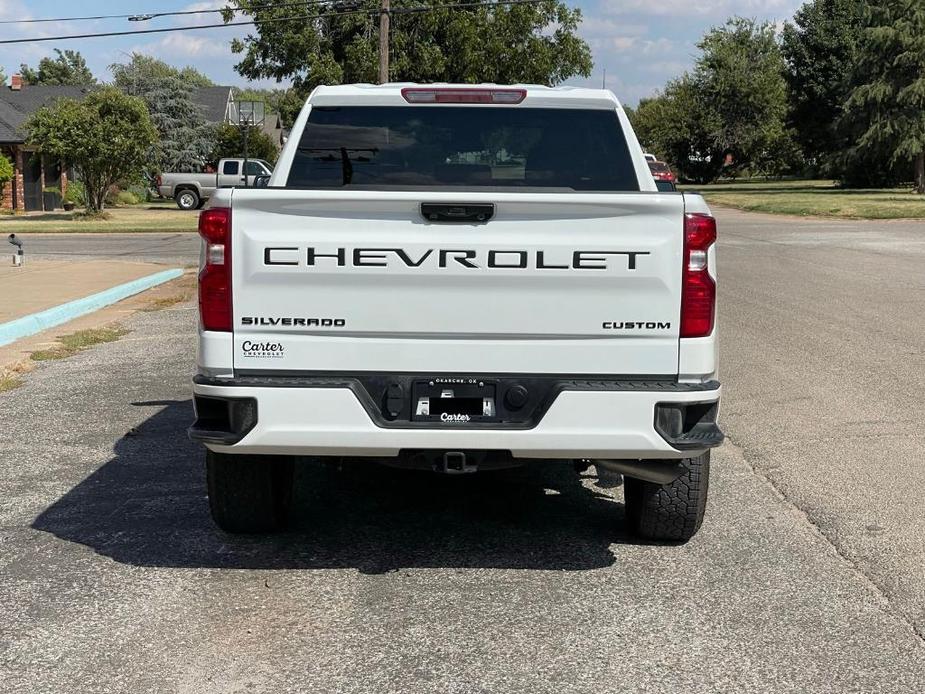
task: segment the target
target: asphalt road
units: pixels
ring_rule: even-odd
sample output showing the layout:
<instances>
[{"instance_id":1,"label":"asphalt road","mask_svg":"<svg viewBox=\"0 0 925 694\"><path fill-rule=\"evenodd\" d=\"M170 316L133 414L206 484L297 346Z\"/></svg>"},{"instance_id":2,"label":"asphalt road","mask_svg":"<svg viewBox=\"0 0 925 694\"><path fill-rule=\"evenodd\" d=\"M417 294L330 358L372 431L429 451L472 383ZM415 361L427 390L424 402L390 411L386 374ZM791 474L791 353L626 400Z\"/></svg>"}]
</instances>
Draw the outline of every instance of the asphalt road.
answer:
<instances>
[{"instance_id":1,"label":"asphalt road","mask_svg":"<svg viewBox=\"0 0 925 694\"><path fill-rule=\"evenodd\" d=\"M188 265L195 265L198 261L200 238L194 233L63 234L43 234L17 234L23 242L27 260L32 257L46 259L71 258L77 260L101 258Z\"/></svg>"},{"instance_id":2,"label":"asphalt road","mask_svg":"<svg viewBox=\"0 0 925 694\"><path fill-rule=\"evenodd\" d=\"M133 317L128 338L37 369L20 389L0 395L0 675L4 692L639 692L925 692L925 473L920 396L923 391L925 224L815 223L721 212L721 304L725 446L715 453L709 515L700 534L685 546L636 545L622 530L622 488L553 463L504 474L449 479L394 471L301 467L297 532L269 539L235 539L219 534L208 521L201 454L182 434L191 417L188 385L194 349L192 305Z\"/></svg>"}]
</instances>

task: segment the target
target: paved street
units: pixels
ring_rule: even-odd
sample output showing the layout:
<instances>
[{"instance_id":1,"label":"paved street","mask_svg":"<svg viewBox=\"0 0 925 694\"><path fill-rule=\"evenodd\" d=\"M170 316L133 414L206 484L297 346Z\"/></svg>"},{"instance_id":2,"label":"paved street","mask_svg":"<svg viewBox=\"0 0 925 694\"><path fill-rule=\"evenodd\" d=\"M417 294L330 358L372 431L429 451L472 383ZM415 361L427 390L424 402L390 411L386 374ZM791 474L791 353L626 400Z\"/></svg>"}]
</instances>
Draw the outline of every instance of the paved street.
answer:
<instances>
[{"instance_id":1,"label":"paved street","mask_svg":"<svg viewBox=\"0 0 925 694\"><path fill-rule=\"evenodd\" d=\"M200 244L199 235L192 233L67 234L17 234L23 241L27 259L33 256L45 259L84 259L101 258L190 265L197 264Z\"/></svg>"},{"instance_id":2,"label":"paved street","mask_svg":"<svg viewBox=\"0 0 925 694\"><path fill-rule=\"evenodd\" d=\"M925 223L812 222L720 211L723 420L730 441L714 454L710 507L702 532L684 547L633 544L623 531L622 489L558 464L462 479L378 469L301 467L297 532L267 539L223 537L209 522L201 453L183 434L192 417L188 382L193 369L195 312L192 304L133 317L130 336L65 360L44 364L0 400L0 677L3 692L396 692L873 692L918 694L925 689L925 419L919 404L925 385ZM48 239L43 253L119 253L126 257L195 263L197 238L148 235L107 240Z\"/></svg>"}]
</instances>

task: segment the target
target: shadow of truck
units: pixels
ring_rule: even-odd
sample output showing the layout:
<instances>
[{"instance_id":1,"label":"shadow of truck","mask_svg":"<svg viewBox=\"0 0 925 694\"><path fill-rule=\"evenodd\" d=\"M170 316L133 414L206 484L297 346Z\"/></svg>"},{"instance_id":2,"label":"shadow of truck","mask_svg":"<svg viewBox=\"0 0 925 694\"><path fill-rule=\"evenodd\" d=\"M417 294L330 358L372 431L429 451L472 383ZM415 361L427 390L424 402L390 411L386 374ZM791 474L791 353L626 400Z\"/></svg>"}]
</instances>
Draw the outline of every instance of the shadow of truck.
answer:
<instances>
[{"instance_id":1,"label":"shadow of truck","mask_svg":"<svg viewBox=\"0 0 925 694\"><path fill-rule=\"evenodd\" d=\"M32 527L92 548L96 552L125 564L159 567L298 569L355 568L364 573L380 573L402 568L423 567L514 568L548 570L578 570L602 568L615 562L610 543L626 541L622 528L622 505L586 485L568 462L540 461L520 469L454 477L382 467L374 463L352 464L341 468L305 458L297 468L297 494L293 531L278 535L240 537L223 534L210 521L206 494L203 450L189 441L184 431L194 417L190 400L135 404L165 407L116 443L115 456L43 512Z\"/></svg>"}]
</instances>

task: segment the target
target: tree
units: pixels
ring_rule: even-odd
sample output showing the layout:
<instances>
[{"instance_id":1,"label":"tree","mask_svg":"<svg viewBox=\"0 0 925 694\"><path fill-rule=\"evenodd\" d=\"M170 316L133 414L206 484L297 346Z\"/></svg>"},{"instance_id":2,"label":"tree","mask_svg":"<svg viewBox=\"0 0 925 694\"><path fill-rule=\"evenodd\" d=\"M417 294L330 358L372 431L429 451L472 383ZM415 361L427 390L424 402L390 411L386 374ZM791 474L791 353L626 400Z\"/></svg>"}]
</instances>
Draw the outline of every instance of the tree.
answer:
<instances>
[{"instance_id":1,"label":"tree","mask_svg":"<svg viewBox=\"0 0 925 694\"><path fill-rule=\"evenodd\" d=\"M700 94L698 85L689 73L669 82L661 94L653 98L641 100L635 111L632 122L640 140L646 149L674 166L682 180L706 183L714 180L719 176L724 164L724 151L716 146L711 134L716 128L715 114Z\"/></svg>"},{"instance_id":2,"label":"tree","mask_svg":"<svg viewBox=\"0 0 925 694\"><path fill-rule=\"evenodd\" d=\"M114 84L125 91L131 91L136 80L152 80L170 77L179 79L191 88L215 86L212 80L191 66L179 69L159 59L139 53L132 53L130 62L126 64L114 64L109 66L114 78Z\"/></svg>"},{"instance_id":3,"label":"tree","mask_svg":"<svg viewBox=\"0 0 925 694\"><path fill-rule=\"evenodd\" d=\"M6 185L13 179L14 173L12 162L4 154L0 153L0 200L3 197Z\"/></svg>"},{"instance_id":4,"label":"tree","mask_svg":"<svg viewBox=\"0 0 925 694\"><path fill-rule=\"evenodd\" d=\"M153 124L160 136L157 145L151 153L149 179L157 172L170 171L196 171L208 157L214 144L214 128L208 124L202 107L194 102L192 95L192 85L206 78L192 68L176 69L160 60L135 53L128 64L115 64L110 67L114 77L114 85L126 93L143 99L148 109Z\"/></svg>"},{"instance_id":5,"label":"tree","mask_svg":"<svg viewBox=\"0 0 925 694\"><path fill-rule=\"evenodd\" d=\"M4 86L6 82L6 76L2 67L0 67L0 86Z\"/></svg>"},{"instance_id":6,"label":"tree","mask_svg":"<svg viewBox=\"0 0 925 694\"><path fill-rule=\"evenodd\" d=\"M209 159L215 162L223 158L244 157L244 136L242 128L225 123L217 128L214 146ZM279 152L272 139L261 130L251 127L248 133L248 158L253 159L263 159L272 164L276 162Z\"/></svg>"},{"instance_id":7,"label":"tree","mask_svg":"<svg viewBox=\"0 0 925 694\"><path fill-rule=\"evenodd\" d=\"M116 88L107 87L89 93L83 100L61 99L53 105L40 109L27 121L28 143L74 167L86 190L88 212L99 213L104 209L106 192L116 181L136 179L146 163L150 151L158 136L142 100L125 94Z\"/></svg>"},{"instance_id":8,"label":"tree","mask_svg":"<svg viewBox=\"0 0 925 694\"><path fill-rule=\"evenodd\" d=\"M819 164L830 165L832 157L846 146L844 134L837 126L844 105L852 89L853 71L857 58L861 36L861 23L863 0L811 0L796 12L793 23L787 22L782 33L781 49L787 65L786 75L789 91L789 112L788 121L807 158Z\"/></svg>"},{"instance_id":9,"label":"tree","mask_svg":"<svg viewBox=\"0 0 925 694\"><path fill-rule=\"evenodd\" d=\"M192 66L186 66L178 71L178 75L182 81L192 87L206 87L215 86L215 82Z\"/></svg>"},{"instance_id":10,"label":"tree","mask_svg":"<svg viewBox=\"0 0 925 694\"><path fill-rule=\"evenodd\" d=\"M925 5L919 0L880 0L867 3L855 80L857 85L846 102L844 126L854 125L857 136L856 143L848 152L849 156L881 158L894 166L913 161L916 193L925 194L925 39Z\"/></svg>"},{"instance_id":11,"label":"tree","mask_svg":"<svg viewBox=\"0 0 925 694\"><path fill-rule=\"evenodd\" d=\"M35 85L60 85L93 86L97 81L88 67L84 58L79 51L53 49L58 56L54 58L44 57L39 61L37 69L30 68L27 64L21 64L20 71L25 83Z\"/></svg>"},{"instance_id":12,"label":"tree","mask_svg":"<svg viewBox=\"0 0 925 694\"><path fill-rule=\"evenodd\" d=\"M271 101L274 109L280 116L285 127L291 127L305 103L307 96L293 88L282 90L274 90L274 96Z\"/></svg>"},{"instance_id":13,"label":"tree","mask_svg":"<svg viewBox=\"0 0 925 694\"><path fill-rule=\"evenodd\" d=\"M577 35L582 13L560 0L544 0L534 5L502 6L498 5L464 8L435 7L430 11L401 13L393 9L390 37L390 79L400 81L439 82L525 82L553 85L575 75L590 76L592 61L589 45ZM232 52L244 55L235 69L249 79L272 78L278 81L290 79L302 100L315 85L377 81L379 0L360 0L359 6L369 8L368 13L316 18L320 6L310 4L303 8L275 7L261 0L232 0L236 11L260 21L305 14L305 21L269 22L258 24L254 34L232 41ZM437 0L425 0L421 6L447 4ZM224 15L227 22L235 15L230 8Z\"/></svg>"},{"instance_id":14,"label":"tree","mask_svg":"<svg viewBox=\"0 0 925 694\"><path fill-rule=\"evenodd\" d=\"M723 172L734 172L750 166L776 175L791 166L794 152L790 135L785 128L786 96L782 60L771 25L733 17L724 27L710 29L698 45L701 51L692 72L668 83L662 93L655 98L641 101L636 111L634 124L643 143L676 167L682 178L700 183L712 182Z\"/></svg>"},{"instance_id":15,"label":"tree","mask_svg":"<svg viewBox=\"0 0 925 694\"><path fill-rule=\"evenodd\" d=\"M723 153L724 158L731 156L734 167L740 168L768 158L781 148L787 138L784 125L787 104L783 61L772 24L734 17L723 27L709 31L698 45L702 53L695 66L693 78L698 90L698 98L712 111L708 119L713 149Z\"/></svg>"}]
</instances>

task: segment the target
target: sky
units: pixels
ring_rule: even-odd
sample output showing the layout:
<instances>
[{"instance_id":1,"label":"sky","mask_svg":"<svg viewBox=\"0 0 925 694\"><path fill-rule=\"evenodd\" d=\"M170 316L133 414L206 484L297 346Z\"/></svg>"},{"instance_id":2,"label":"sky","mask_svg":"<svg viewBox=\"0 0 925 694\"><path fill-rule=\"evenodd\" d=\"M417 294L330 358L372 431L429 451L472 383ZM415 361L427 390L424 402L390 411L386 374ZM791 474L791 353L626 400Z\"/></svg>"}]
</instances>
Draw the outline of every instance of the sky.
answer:
<instances>
[{"instance_id":1,"label":"sky","mask_svg":"<svg viewBox=\"0 0 925 694\"><path fill-rule=\"evenodd\" d=\"M580 32L592 48L595 67L590 79L572 78L566 84L600 87L603 81L626 104L635 105L640 98L652 95L667 81L691 67L697 51L696 44L705 31L734 14L782 23L802 4L802 0L566 0L582 9L584 17ZM233 70L237 58L230 52L229 40L247 33L247 27L211 29L162 34L88 39L26 44L0 45L0 65L8 76L16 72L23 61L34 67L42 56L53 54L53 48L80 50L97 78L110 79L109 64L126 61L133 51L153 55L177 66L192 65L218 83L243 86L248 83ZM63 3L58 0L0 0L0 21L34 18L53 18L102 14L124 14L222 7L222 0L195 2L187 0L83 0L78 3ZM219 22L218 14L154 19L146 22L129 22L124 19L34 24L0 24L0 38L19 38L214 23ZM262 87L277 86L273 80L250 84Z\"/></svg>"}]
</instances>

